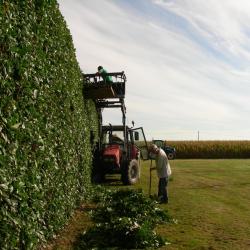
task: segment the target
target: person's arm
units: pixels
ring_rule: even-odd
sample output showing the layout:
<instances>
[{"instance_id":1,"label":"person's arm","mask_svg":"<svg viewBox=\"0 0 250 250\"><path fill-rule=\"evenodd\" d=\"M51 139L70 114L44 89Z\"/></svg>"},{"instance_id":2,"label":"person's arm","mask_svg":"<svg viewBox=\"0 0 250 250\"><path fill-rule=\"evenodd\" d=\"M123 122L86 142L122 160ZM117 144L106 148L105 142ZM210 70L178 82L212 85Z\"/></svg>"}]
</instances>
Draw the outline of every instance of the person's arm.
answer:
<instances>
[{"instance_id":1,"label":"person's arm","mask_svg":"<svg viewBox=\"0 0 250 250\"><path fill-rule=\"evenodd\" d=\"M165 167L165 161L164 157L160 156L161 157L158 157L157 167L158 167L160 171Z\"/></svg>"}]
</instances>

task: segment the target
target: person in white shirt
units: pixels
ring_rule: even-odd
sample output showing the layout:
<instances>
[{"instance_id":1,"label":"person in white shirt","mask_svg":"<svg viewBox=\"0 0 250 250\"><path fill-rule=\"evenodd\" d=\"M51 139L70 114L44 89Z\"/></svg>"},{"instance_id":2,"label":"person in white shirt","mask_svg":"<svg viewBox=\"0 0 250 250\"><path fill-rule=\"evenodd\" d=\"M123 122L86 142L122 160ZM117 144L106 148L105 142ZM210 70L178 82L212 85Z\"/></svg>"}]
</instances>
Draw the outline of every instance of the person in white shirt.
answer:
<instances>
[{"instance_id":1,"label":"person in white shirt","mask_svg":"<svg viewBox=\"0 0 250 250\"><path fill-rule=\"evenodd\" d=\"M156 166L150 169L152 170L156 169L159 180L158 189L158 198L160 203L168 203L168 188L167 190L168 182L169 178L171 174L171 169L166 153L160 148L159 148L154 144L152 144L149 150L155 157L154 156Z\"/></svg>"}]
</instances>

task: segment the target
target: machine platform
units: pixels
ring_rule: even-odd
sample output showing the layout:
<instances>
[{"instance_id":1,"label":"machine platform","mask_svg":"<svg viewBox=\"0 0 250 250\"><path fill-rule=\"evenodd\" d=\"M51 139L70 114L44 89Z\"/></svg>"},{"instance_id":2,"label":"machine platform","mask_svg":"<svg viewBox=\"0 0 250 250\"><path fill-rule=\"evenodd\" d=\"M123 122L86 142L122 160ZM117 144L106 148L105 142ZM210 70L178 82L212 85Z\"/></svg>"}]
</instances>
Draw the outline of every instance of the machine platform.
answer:
<instances>
[{"instance_id":1,"label":"machine platform","mask_svg":"<svg viewBox=\"0 0 250 250\"><path fill-rule=\"evenodd\" d=\"M124 98L125 96L125 87L126 77L124 73L125 72L114 72L112 73L108 73L107 75L111 77L112 81L112 82L107 83L103 81L102 77L96 74L84 74L84 78L86 83L84 90L86 98L97 100L98 99L107 99L120 98Z\"/></svg>"}]
</instances>

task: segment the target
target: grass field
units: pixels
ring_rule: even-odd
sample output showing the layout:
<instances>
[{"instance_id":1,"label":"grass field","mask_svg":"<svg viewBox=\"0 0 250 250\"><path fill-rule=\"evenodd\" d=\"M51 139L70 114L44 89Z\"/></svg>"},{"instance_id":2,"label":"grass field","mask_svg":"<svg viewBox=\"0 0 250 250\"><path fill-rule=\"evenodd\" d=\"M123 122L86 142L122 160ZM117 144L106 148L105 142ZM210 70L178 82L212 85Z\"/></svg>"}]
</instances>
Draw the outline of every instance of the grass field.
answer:
<instances>
[{"instance_id":1,"label":"grass field","mask_svg":"<svg viewBox=\"0 0 250 250\"><path fill-rule=\"evenodd\" d=\"M250 206L250 160L173 160L171 164L173 171L173 180L169 183L170 203L164 206L168 209L170 213L179 223L168 226L159 227L158 231L168 239L171 244L163 249L233 249L250 249L250 214L249 210ZM143 164L142 178L139 186L148 193L148 184L149 174L148 170L149 162ZM154 176L153 192L156 193L157 182Z\"/></svg>"},{"instance_id":2,"label":"grass field","mask_svg":"<svg viewBox=\"0 0 250 250\"><path fill-rule=\"evenodd\" d=\"M170 244L160 249L183 249L187 250L192 249L216 249L220 250L227 249L231 250L244 249L250 249L250 214L249 210L250 206L250 160L175 160L171 162L173 174L172 179L169 183L169 188L170 202L166 205L160 205L164 208L168 209L169 213L177 220L177 224L164 225L157 228L158 232L167 238ZM89 225L89 221L85 213L76 212L77 219L73 218L69 225L58 239L56 243L51 245L49 249L71 249L70 245L73 239L78 232L85 229L84 223ZM149 171L150 161L142 162L141 179L139 183L131 188L142 188L145 194L148 194L149 182ZM112 177L105 185L114 188L118 188L123 187L118 179ZM151 193L156 195L157 189L157 178L154 172L152 178L152 188Z\"/></svg>"}]
</instances>

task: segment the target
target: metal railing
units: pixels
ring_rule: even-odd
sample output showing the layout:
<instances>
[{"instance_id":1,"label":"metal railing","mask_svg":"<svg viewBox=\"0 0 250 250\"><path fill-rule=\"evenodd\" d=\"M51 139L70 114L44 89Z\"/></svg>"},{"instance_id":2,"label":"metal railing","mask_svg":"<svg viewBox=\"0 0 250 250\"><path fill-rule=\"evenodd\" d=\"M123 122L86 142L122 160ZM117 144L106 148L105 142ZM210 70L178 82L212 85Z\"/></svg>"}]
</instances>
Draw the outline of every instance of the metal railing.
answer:
<instances>
[{"instance_id":1,"label":"metal railing","mask_svg":"<svg viewBox=\"0 0 250 250\"><path fill-rule=\"evenodd\" d=\"M108 73L104 76L107 76L111 77L112 81L110 84L120 83L124 83L125 85L126 79L126 74L125 76L124 71L120 72L114 72ZM84 76L85 81L87 84L104 83L106 83L105 82L101 75L97 73L93 74L83 74Z\"/></svg>"}]
</instances>

